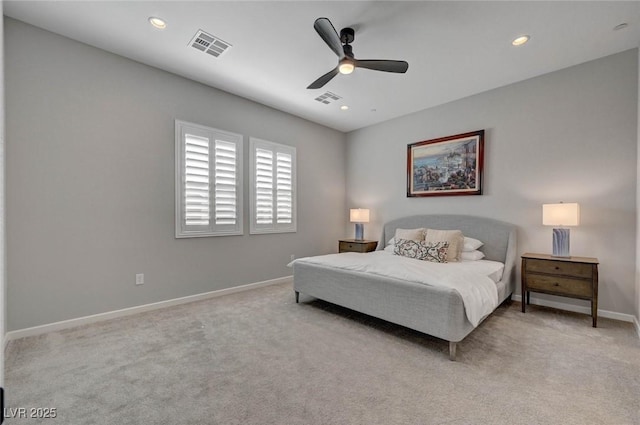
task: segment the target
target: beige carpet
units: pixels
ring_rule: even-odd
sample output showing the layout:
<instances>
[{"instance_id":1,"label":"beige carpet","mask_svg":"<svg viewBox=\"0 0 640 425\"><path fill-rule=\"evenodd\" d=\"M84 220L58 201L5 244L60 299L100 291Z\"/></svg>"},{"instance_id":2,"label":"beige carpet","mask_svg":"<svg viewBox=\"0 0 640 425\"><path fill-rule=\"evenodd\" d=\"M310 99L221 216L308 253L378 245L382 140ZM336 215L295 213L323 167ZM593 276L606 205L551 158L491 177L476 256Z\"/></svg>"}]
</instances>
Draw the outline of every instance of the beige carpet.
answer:
<instances>
[{"instance_id":1,"label":"beige carpet","mask_svg":"<svg viewBox=\"0 0 640 425\"><path fill-rule=\"evenodd\" d=\"M522 315L519 302L501 307L458 346L458 362L448 361L448 343L304 296L297 305L290 284L284 284L11 342L6 355L6 408L41 407L58 409L56 420L10 419L8 424L219 424L223 425L438 424L577 424L640 424L640 342L631 324L599 318L599 328L591 328L589 316L532 306Z\"/></svg>"}]
</instances>

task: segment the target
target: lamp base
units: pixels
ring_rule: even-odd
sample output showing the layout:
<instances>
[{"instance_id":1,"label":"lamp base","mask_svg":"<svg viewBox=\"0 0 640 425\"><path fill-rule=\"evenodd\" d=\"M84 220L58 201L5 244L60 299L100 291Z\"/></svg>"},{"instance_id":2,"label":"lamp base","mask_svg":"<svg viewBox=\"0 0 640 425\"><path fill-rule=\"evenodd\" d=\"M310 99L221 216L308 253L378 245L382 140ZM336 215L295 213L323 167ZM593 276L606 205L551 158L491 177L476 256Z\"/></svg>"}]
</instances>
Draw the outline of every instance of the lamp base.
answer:
<instances>
[{"instance_id":1,"label":"lamp base","mask_svg":"<svg viewBox=\"0 0 640 425\"><path fill-rule=\"evenodd\" d=\"M364 232L363 231L363 224L361 223L356 223L355 226L355 239L357 240L361 240L365 239L363 237Z\"/></svg>"},{"instance_id":2,"label":"lamp base","mask_svg":"<svg viewBox=\"0 0 640 425\"><path fill-rule=\"evenodd\" d=\"M553 231L553 256L558 257L570 257L570 229L566 228L554 228Z\"/></svg>"}]
</instances>

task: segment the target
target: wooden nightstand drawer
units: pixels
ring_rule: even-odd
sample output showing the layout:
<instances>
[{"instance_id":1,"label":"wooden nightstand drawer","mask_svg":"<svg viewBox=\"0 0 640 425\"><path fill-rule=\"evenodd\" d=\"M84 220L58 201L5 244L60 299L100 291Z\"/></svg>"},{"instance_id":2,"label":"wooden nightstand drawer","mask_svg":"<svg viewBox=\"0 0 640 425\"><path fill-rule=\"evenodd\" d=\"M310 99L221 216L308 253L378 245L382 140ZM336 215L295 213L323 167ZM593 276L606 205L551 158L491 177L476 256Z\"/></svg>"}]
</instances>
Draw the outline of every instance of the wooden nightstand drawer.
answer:
<instances>
[{"instance_id":1,"label":"wooden nightstand drawer","mask_svg":"<svg viewBox=\"0 0 640 425\"><path fill-rule=\"evenodd\" d=\"M370 252L375 250L377 246L377 241L373 241L361 240L363 241L355 240L339 240L339 252L358 252L363 253Z\"/></svg>"},{"instance_id":2,"label":"wooden nightstand drawer","mask_svg":"<svg viewBox=\"0 0 640 425\"><path fill-rule=\"evenodd\" d=\"M561 275L575 277L592 278L593 268L592 264L582 263L577 263L554 261L535 259L528 259L526 263L526 271L529 273L545 273L557 275Z\"/></svg>"},{"instance_id":3,"label":"wooden nightstand drawer","mask_svg":"<svg viewBox=\"0 0 640 425\"><path fill-rule=\"evenodd\" d=\"M353 252L354 250L358 250L360 247L360 245L355 245L357 244L346 242L341 242L343 241L339 242L339 251L342 252Z\"/></svg>"},{"instance_id":4,"label":"wooden nightstand drawer","mask_svg":"<svg viewBox=\"0 0 640 425\"><path fill-rule=\"evenodd\" d=\"M590 280L581 280L549 275L534 275L532 274L527 276L526 286L528 290L548 293L556 295L579 297L583 297L589 300L592 296L592 286Z\"/></svg>"}]
</instances>

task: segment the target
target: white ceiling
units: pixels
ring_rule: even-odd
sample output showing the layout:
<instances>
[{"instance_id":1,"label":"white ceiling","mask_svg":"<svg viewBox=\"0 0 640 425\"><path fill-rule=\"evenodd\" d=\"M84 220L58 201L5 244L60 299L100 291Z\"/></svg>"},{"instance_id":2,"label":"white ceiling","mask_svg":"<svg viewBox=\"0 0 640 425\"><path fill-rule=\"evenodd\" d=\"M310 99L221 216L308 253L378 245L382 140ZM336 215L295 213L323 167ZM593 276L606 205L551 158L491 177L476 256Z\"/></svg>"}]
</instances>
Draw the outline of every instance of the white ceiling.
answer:
<instances>
[{"instance_id":1,"label":"white ceiling","mask_svg":"<svg viewBox=\"0 0 640 425\"><path fill-rule=\"evenodd\" d=\"M640 39L640 3L619 1L591 2L542 2L314 1L5 1L4 13L11 17L88 44L197 81L345 132L614 53L638 47ZM313 24L317 17L329 17L337 31L350 25L357 31L353 47L356 58L407 60L410 66L406 75L358 69L351 75L338 75L319 91L305 89L311 82L337 65L337 57L314 31ZM233 45L222 57L215 58L189 47L189 43L199 28ZM313 100L328 90L343 98L327 106ZM167 20L167 28L161 31L152 27L147 20L152 15ZM522 47L512 47L511 40L522 33L531 35L531 41ZM629 23L626 29L614 31L614 26ZM351 108L346 111L339 110L343 103Z\"/></svg>"}]
</instances>

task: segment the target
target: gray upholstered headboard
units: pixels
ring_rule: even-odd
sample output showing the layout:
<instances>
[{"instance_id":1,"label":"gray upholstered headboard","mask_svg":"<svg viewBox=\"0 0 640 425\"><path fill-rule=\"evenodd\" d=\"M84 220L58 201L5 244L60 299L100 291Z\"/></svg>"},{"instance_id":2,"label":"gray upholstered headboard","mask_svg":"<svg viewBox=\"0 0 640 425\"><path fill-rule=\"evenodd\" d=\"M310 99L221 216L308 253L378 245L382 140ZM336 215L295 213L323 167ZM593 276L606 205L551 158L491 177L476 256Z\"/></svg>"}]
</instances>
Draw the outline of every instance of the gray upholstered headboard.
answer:
<instances>
[{"instance_id":1,"label":"gray upholstered headboard","mask_svg":"<svg viewBox=\"0 0 640 425\"><path fill-rule=\"evenodd\" d=\"M516 246L517 242L515 225L489 218L463 215L419 215L395 219L384 225L378 249L383 249L387 243L395 234L396 228L410 229L422 227L443 230L461 230L464 235L481 240L484 244L480 249L485 255L486 259L503 262L505 266L502 280L508 283L512 290L515 290Z\"/></svg>"}]
</instances>

